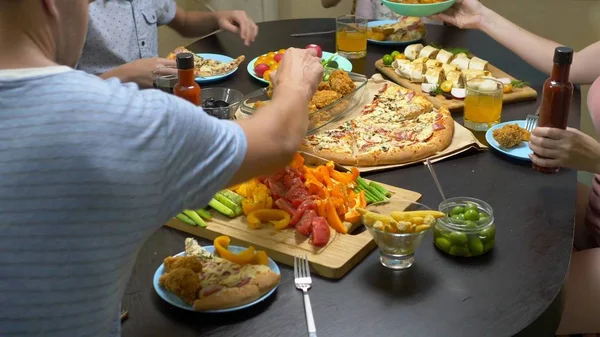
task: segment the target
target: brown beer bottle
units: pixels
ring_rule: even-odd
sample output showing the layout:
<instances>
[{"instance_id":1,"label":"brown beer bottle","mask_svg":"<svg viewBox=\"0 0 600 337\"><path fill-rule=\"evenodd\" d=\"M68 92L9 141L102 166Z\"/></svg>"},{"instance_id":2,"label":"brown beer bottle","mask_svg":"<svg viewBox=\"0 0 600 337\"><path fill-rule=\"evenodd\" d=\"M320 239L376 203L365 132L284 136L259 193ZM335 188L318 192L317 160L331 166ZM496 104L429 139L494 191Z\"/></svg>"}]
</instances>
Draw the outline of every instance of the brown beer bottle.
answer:
<instances>
[{"instance_id":1,"label":"brown beer bottle","mask_svg":"<svg viewBox=\"0 0 600 337\"><path fill-rule=\"evenodd\" d=\"M544 83L538 123L538 127L546 127L566 129L571 100L573 93L573 85L569 80L570 68L573 57L573 49L568 47L556 47L554 55L554 63L551 75ZM544 173L558 173L559 167L553 168L539 167L533 163L533 168L538 171Z\"/></svg>"}]
</instances>

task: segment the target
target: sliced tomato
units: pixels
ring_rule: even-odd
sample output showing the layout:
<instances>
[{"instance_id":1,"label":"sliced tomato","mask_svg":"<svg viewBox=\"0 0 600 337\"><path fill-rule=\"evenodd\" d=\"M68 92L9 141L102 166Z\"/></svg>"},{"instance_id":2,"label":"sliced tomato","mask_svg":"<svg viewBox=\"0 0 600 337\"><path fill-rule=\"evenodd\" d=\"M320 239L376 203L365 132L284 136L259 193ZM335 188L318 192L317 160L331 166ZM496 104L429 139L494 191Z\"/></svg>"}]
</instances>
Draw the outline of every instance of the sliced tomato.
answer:
<instances>
[{"instance_id":1,"label":"sliced tomato","mask_svg":"<svg viewBox=\"0 0 600 337\"><path fill-rule=\"evenodd\" d=\"M322 246L326 245L329 241L330 237L330 229L326 219L322 217L317 216L312 218L312 244L316 246Z\"/></svg>"},{"instance_id":2,"label":"sliced tomato","mask_svg":"<svg viewBox=\"0 0 600 337\"><path fill-rule=\"evenodd\" d=\"M302 200L306 199L309 195L307 188L303 185L299 185L299 186L294 187L287 192L285 196L287 200L293 201L294 199L298 199Z\"/></svg>"},{"instance_id":3,"label":"sliced tomato","mask_svg":"<svg viewBox=\"0 0 600 337\"><path fill-rule=\"evenodd\" d=\"M299 187L304 185L300 177L293 175L290 174L285 177L283 181L284 183L285 188L290 189Z\"/></svg>"},{"instance_id":4,"label":"sliced tomato","mask_svg":"<svg viewBox=\"0 0 600 337\"><path fill-rule=\"evenodd\" d=\"M297 209L294 214L290 221L290 225L292 226L296 225L301 218L307 210L312 210L316 209L316 205L312 199L307 199L302 202Z\"/></svg>"},{"instance_id":5,"label":"sliced tomato","mask_svg":"<svg viewBox=\"0 0 600 337\"><path fill-rule=\"evenodd\" d=\"M271 191L272 197L273 195L273 199L277 200L278 199L286 196L287 190L286 190L282 181L280 181L269 178L267 180L266 178L267 185Z\"/></svg>"},{"instance_id":6,"label":"sliced tomato","mask_svg":"<svg viewBox=\"0 0 600 337\"><path fill-rule=\"evenodd\" d=\"M280 199L282 198L275 200L275 205L278 209L286 211L291 216L293 217L295 214L295 210L289 202L284 199Z\"/></svg>"},{"instance_id":7,"label":"sliced tomato","mask_svg":"<svg viewBox=\"0 0 600 337\"><path fill-rule=\"evenodd\" d=\"M311 235L311 233L313 230L312 226L313 220L317 215L315 211L313 210L309 210L305 212L304 213L298 222L296 226L296 230L303 235L307 236L307 237Z\"/></svg>"}]
</instances>

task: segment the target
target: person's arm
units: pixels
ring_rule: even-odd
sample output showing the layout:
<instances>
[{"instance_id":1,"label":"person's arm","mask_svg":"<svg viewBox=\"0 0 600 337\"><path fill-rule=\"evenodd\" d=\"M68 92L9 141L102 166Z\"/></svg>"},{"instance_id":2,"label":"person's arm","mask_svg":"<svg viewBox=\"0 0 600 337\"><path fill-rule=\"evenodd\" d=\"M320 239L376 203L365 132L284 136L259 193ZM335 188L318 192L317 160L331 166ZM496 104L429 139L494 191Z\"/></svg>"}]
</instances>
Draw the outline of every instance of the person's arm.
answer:
<instances>
[{"instance_id":1,"label":"person's arm","mask_svg":"<svg viewBox=\"0 0 600 337\"><path fill-rule=\"evenodd\" d=\"M554 49L561 44L538 36L520 27L486 7L476 0L457 0L456 4L449 11L438 16L442 20L461 28L473 28L481 30L498 42L514 52L524 60L542 72L550 74L553 64ZM600 74L600 42L597 42L575 53L570 76L572 82L579 84L591 84Z\"/></svg>"},{"instance_id":2,"label":"person's arm","mask_svg":"<svg viewBox=\"0 0 600 337\"><path fill-rule=\"evenodd\" d=\"M130 62L110 70L100 75L101 79L118 78L123 83L136 83L141 88L149 88L153 87L153 70L160 69L160 75L176 74L176 62L173 60L169 60L162 58L147 58Z\"/></svg>"},{"instance_id":3,"label":"person's arm","mask_svg":"<svg viewBox=\"0 0 600 337\"><path fill-rule=\"evenodd\" d=\"M197 37L204 36L221 29L240 35L247 45L254 40L258 32L258 28L254 22L250 19L244 11L230 11L214 12L192 11L187 11L179 6L177 6L174 18L167 24L184 37Z\"/></svg>"},{"instance_id":4,"label":"person's arm","mask_svg":"<svg viewBox=\"0 0 600 337\"><path fill-rule=\"evenodd\" d=\"M321 0L321 3L324 8L331 8L336 6L342 1L340 0Z\"/></svg>"}]
</instances>

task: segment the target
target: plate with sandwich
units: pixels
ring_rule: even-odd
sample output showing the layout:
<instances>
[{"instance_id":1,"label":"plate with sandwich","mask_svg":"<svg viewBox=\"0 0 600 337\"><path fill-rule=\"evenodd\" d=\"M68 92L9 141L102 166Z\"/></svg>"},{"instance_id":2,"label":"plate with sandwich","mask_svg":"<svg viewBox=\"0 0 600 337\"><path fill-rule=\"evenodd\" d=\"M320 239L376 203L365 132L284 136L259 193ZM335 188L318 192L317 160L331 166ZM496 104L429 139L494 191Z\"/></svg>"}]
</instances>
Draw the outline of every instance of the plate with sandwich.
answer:
<instances>
[{"instance_id":1,"label":"plate with sandwich","mask_svg":"<svg viewBox=\"0 0 600 337\"><path fill-rule=\"evenodd\" d=\"M422 39L426 34L426 27L418 17L404 17L398 20L382 20L372 21L368 23L367 37L369 42L382 45L405 45L413 43Z\"/></svg>"}]
</instances>

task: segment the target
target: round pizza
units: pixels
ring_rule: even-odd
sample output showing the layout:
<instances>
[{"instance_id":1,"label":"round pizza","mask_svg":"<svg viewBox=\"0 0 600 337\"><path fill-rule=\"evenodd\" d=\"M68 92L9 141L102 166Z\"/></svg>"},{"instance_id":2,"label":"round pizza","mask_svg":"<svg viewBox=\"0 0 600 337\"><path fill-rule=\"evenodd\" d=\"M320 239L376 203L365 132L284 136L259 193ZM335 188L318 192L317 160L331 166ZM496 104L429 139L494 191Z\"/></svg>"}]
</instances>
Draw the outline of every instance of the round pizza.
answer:
<instances>
[{"instance_id":1,"label":"round pizza","mask_svg":"<svg viewBox=\"0 0 600 337\"><path fill-rule=\"evenodd\" d=\"M434 109L432 103L422 96L417 94L413 91L399 86L386 84L374 98L372 102L364 107L360 114L355 119L345 122L337 128L328 130L306 137L301 150L345 165L368 166L398 164L416 161L433 155L445 149L450 145L454 132L454 121L450 113L446 108Z\"/></svg>"}]
</instances>

